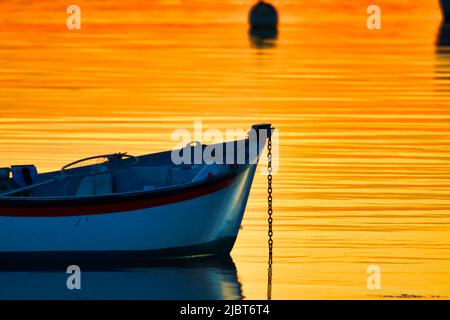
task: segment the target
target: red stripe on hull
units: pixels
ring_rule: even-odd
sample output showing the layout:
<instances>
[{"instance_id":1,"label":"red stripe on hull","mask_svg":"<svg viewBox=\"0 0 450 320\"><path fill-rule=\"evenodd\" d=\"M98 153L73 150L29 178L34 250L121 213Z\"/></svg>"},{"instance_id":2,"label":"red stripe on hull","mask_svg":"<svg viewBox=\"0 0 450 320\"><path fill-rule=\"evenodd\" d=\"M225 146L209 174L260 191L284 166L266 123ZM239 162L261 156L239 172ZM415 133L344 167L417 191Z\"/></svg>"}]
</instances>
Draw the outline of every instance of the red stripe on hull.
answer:
<instances>
[{"instance_id":1,"label":"red stripe on hull","mask_svg":"<svg viewBox=\"0 0 450 320\"><path fill-rule=\"evenodd\" d=\"M236 180L236 176L223 179L213 183L204 184L183 190L179 193L159 196L155 197L151 194L152 198L147 198L143 195L138 199L131 199L126 197L116 198L106 203L96 203L82 204L76 203L76 200L65 200L63 205L59 203L52 206L52 200L47 200L44 204L40 201L33 204L22 204L15 206L0 205L0 216L19 217L60 217L116 213L155 207L179 202L192 199L218 191L227 187Z\"/></svg>"}]
</instances>

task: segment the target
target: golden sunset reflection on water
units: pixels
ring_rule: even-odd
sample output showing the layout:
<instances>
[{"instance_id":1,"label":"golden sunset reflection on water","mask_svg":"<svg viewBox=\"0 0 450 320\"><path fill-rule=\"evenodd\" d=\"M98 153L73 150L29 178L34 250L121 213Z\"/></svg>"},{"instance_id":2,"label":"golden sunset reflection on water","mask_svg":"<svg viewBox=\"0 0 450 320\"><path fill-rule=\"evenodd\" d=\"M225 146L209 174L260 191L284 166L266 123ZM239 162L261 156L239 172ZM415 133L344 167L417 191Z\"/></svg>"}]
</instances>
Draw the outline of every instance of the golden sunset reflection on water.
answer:
<instances>
[{"instance_id":1,"label":"golden sunset reflection on water","mask_svg":"<svg viewBox=\"0 0 450 320\"><path fill-rule=\"evenodd\" d=\"M367 1L275 1L281 20L278 37L272 47L260 48L250 42L246 17L253 1L216 1L122 1L76 0L81 9L81 30L67 30L67 1L0 1L0 167L18 164L35 163L40 171L59 169L64 164L86 156L123 151L133 154L144 154L172 148L171 133L178 128L193 129L194 121L201 120L205 129L248 129L253 123L271 122L280 132L280 170L274 177L274 232L273 299L391 298L406 295L428 298L449 298L450 290L450 48L438 47L435 43L450 43L450 34L441 31L438 2L426 0L376 1L382 10L382 30L366 29ZM256 175L241 232L232 253L245 299L263 299L267 296L266 176ZM367 265L380 265L382 273L382 290L367 290Z\"/></svg>"}]
</instances>

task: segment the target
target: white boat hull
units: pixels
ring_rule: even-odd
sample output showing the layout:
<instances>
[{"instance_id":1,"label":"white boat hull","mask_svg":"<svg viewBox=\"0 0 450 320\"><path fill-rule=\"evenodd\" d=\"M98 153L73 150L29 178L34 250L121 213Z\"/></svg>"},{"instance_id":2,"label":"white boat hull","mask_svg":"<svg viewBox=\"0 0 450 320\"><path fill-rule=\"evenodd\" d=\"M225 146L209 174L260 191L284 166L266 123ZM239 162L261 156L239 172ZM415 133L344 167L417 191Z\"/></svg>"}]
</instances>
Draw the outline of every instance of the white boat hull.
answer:
<instances>
[{"instance_id":1,"label":"white boat hull","mask_svg":"<svg viewBox=\"0 0 450 320\"><path fill-rule=\"evenodd\" d=\"M91 259L101 253L105 255L112 254L117 257L133 254L143 257L161 256L167 254L173 256L181 256L201 254L229 254L239 231L255 170L257 165L250 165L238 175L230 185L217 191L183 201L141 209L122 212L65 216L65 212L49 217L30 217L8 216L8 212L2 212L0 219L0 256L23 255L24 253L54 257L75 254Z\"/></svg>"}]
</instances>

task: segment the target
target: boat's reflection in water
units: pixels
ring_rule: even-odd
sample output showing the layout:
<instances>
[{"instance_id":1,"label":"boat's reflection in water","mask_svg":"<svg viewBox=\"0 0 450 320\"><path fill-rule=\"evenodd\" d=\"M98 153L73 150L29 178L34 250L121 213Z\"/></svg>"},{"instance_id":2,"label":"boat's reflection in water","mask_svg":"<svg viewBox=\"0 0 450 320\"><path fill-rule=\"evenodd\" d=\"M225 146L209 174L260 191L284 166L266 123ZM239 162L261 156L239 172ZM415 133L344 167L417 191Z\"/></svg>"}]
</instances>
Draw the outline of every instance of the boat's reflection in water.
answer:
<instances>
[{"instance_id":1,"label":"boat's reflection in water","mask_svg":"<svg viewBox=\"0 0 450 320\"><path fill-rule=\"evenodd\" d=\"M236 267L231 257L207 257L201 258L181 259L142 263L130 265L123 264L95 265L79 264L81 271L81 289L69 290L66 285L68 277L72 275L66 273L67 266L30 266L16 265L0 266L0 299L126 299L220 299L231 300L243 298L241 286L238 279Z\"/></svg>"}]
</instances>

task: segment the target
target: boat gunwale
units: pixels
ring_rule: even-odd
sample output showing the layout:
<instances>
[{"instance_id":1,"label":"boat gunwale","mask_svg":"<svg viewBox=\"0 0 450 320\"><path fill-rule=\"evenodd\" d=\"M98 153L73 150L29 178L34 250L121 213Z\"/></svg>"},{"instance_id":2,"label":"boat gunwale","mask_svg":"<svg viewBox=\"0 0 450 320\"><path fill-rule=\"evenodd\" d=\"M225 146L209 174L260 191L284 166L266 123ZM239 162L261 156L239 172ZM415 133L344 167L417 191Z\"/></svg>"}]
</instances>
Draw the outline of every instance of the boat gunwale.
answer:
<instances>
[{"instance_id":1,"label":"boat gunwale","mask_svg":"<svg viewBox=\"0 0 450 320\"><path fill-rule=\"evenodd\" d=\"M2 203L10 201L14 202L17 201L33 202L48 201L73 201L95 199L103 199L117 197L124 197L146 195L151 195L161 193L165 193L168 191L180 190L203 185L213 184L227 178L234 178L241 174L241 171L244 171L248 164L232 171L221 174L209 179L196 182L192 182L168 186L152 190L148 190L132 191L99 195L77 196L65 196L41 197L23 196L25 197L14 196L0 197L0 209Z\"/></svg>"},{"instance_id":2,"label":"boat gunwale","mask_svg":"<svg viewBox=\"0 0 450 320\"><path fill-rule=\"evenodd\" d=\"M208 179L196 182L191 182L183 184L172 185L152 190L147 190L133 191L100 195L80 196L24 197L8 196L0 197L0 217L55 217L82 216L102 214L121 213L170 204L193 199L216 192L225 188L232 184L252 166L257 166L260 155L262 150L259 150L255 163L249 161L238 165L229 172L223 173ZM270 129L269 137L273 129L270 124L261 124L259 125L253 125L251 129ZM52 211L64 209L71 211L68 213L49 213L42 211L44 208ZM161 155L170 151L157 152L157 153L141 155L138 158ZM237 143L240 141L248 141L249 137L245 139L218 143L217 144ZM87 214L74 211L74 209L87 210ZM57 174L57 171L44 173L47 174ZM122 208L110 207L113 205L122 206ZM257 142L258 146L260 142L258 138ZM203 143L202 148L207 147ZM31 212L24 211L31 210Z\"/></svg>"},{"instance_id":3,"label":"boat gunwale","mask_svg":"<svg viewBox=\"0 0 450 320\"><path fill-rule=\"evenodd\" d=\"M54 198L5 198L0 201L0 217L21 217L25 218L36 217L60 217L83 216L106 214L123 213L181 202L208 195L221 190L233 184L251 165L247 164L235 170L210 179L192 183L168 187L163 189L116 194L112 194L97 196ZM59 210L65 210L60 213Z\"/></svg>"},{"instance_id":4,"label":"boat gunwale","mask_svg":"<svg viewBox=\"0 0 450 320\"><path fill-rule=\"evenodd\" d=\"M228 172L222 173L206 180L195 182L190 182L181 184L171 185L151 190L147 190L131 191L98 195L74 196L53 196L49 197L38 196L40 197L32 196L6 196L0 197L0 210L4 202L41 202L50 201L54 202L61 201L73 201L94 199L97 200L105 198L120 197L128 197L142 195L150 195L167 192L184 188L188 189L191 187L200 186L204 184L212 184L220 180L234 175L238 175L246 169L251 163L237 164L239 166ZM154 153L141 155L137 156L138 159L151 156L156 156L164 154L171 151L162 151ZM81 166L75 169L86 169L95 165L87 165L85 166ZM61 171L49 171L42 174L57 174ZM241 140L234 140L229 142L248 141L249 138ZM206 147L206 144L202 144L202 147ZM226 142L216 144L226 144Z\"/></svg>"}]
</instances>

